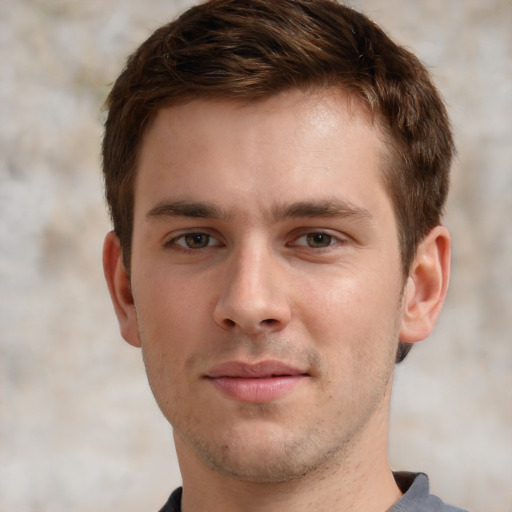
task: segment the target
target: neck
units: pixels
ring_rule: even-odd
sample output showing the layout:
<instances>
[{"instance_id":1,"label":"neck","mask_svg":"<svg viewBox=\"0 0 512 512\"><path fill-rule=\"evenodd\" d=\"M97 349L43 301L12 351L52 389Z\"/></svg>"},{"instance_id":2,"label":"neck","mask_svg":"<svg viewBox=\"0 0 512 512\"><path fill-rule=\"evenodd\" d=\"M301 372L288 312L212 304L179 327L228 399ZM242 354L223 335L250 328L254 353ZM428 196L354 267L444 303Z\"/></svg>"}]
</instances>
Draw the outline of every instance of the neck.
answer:
<instances>
[{"instance_id":1,"label":"neck","mask_svg":"<svg viewBox=\"0 0 512 512\"><path fill-rule=\"evenodd\" d=\"M382 468L376 466L365 472L360 466L349 473L337 471L331 473L332 479L319 472L315 474L309 474L291 481L279 483L257 483L240 481L216 475L208 480L201 481L201 475L197 472L193 481L184 477L184 487L182 505L182 512L202 511L215 512L303 512L314 510L321 512L383 512L388 509L400 498L401 494L394 480L391 470L387 464Z\"/></svg>"},{"instance_id":2,"label":"neck","mask_svg":"<svg viewBox=\"0 0 512 512\"><path fill-rule=\"evenodd\" d=\"M400 497L401 493L396 484L389 466L387 454L387 417L388 403L382 405L381 414L376 414L351 448L335 454L319 468L302 476L286 482L270 483L253 482L240 480L215 471L203 464L183 441L179 435L175 433L176 447L183 478L182 512L261 512L305 512L313 509L319 512L383 512L393 505Z\"/></svg>"}]
</instances>

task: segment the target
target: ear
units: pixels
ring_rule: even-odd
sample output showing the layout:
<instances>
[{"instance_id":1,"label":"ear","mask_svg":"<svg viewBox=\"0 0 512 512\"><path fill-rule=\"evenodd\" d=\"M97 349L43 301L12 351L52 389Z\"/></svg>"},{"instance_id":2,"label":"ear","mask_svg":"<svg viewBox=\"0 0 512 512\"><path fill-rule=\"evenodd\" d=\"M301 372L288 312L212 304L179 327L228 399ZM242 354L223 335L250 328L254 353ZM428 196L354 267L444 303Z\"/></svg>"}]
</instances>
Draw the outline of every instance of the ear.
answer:
<instances>
[{"instance_id":1,"label":"ear","mask_svg":"<svg viewBox=\"0 0 512 512\"><path fill-rule=\"evenodd\" d=\"M122 337L130 344L137 347L141 347L140 333L138 325L137 313L134 302L129 279L123 262L121 246L117 236L112 230L105 238L103 250L103 267L105 276L112 301L118 321Z\"/></svg>"},{"instance_id":2,"label":"ear","mask_svg":"<svg viewBox=\"0 0 512 512\"><path fill-rule=\"evenodd\" d=\"M413 343L427 338L433 330L446 296L450 272L450 236L448 230L442 226L437 226L427 235L419 245L405 286L402 314L402 321L400 333L400 340L407 343Z\"/></svg>"}]
</instances>

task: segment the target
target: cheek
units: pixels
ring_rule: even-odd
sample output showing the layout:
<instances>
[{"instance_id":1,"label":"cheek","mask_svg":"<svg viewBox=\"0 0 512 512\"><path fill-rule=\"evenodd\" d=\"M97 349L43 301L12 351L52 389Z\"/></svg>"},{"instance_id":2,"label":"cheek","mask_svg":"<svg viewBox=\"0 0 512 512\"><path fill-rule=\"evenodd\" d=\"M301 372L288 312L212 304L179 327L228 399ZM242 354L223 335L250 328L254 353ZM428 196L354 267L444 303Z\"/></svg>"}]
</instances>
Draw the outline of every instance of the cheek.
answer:
<instances>
[{"instance_id":1,"label":"cheek","mask_svg":"<svg viewBox=\"0 0 512 512\"><path fill-rule=\"evenodd\" d=\"M319 349L325 351L333 364L345 364L347 369L366 366L365 373L370 370L369 366L378 365L393 351L398 340L398 325L400 293L395 284L374 278L369 278L354 275L349 278L332 279L324 286L318 286L318 281L304 292L305 299L299 313L304 327Z\"/></svg>"},{"instance_id":2,"label":"cheek","mask_svg":"<svg viewBox=\"0 0 512 512\"><path fill-rule=\"evenodd\" d=\"M142 351L146 368L152 387L157 381L168 382L176 378L183 368L186 355L186 348L192 346L189 337L190 325L194 325L194 318L197 318L196 311L185 297L192 294L185 289L182 294L180 287L171 285L167 280L161 279L156 274L146 279L138 279L142 286L137 286L137 280L134 284L134 297L142 344Z\"/></svg>"},{"instance_id":3,"label":"cheek","mask_svg":"<svg viewBox=\"0 0 512 512\"><path fill-rule=\"evenodd\" d=\"M190 363L200 354L211 351L214 341L212 334L214 328L213 315L214 298L210 297L212 290L207 285L212 280L194 279L180 274L172 273L167 269L155 265L147 272L142 272L133 276L134 296L142 342L142 350L147 371L152 387L167 388L176 393L181 385L192 380L193 370Z\"/></svg>"},{"instance_id":4,"label":"cheek","mask_svg":"<svg viewBox=\"0 0 512 512\"><path fill-rule=\"evenodd\" d=\"M180 339L188 330L193 329L195 325L199 326L200 321L205 318L204 310L208 305L204 283L182 277L164 268L160 270L153 267L150 272L143 273L138 278L134 278L134 298L137 309L139 321L149 339L157 343L163 343L169 337Z\"/></svg>"},{"instance_id":5,"label":"cheek","mask_svg":"<svg viewBox=\"0 0 512 512\"><path fill-rule=\"evenodd\" d=\"M378 287L372 286L373 279L362 279L359 275L338 277L332 274L326 277L325 283L318 279L311 281L304 286L301 293L303 298L301 309L301 314L308 319L304 322L316 331L325 335L319 339L328 339L333 336L346 337L350 332L354 335L366 332L372 325L380 321L380 316L385 317L386 312L381 310L383 305L378 294Z\"/></svg>"}]
</instances>

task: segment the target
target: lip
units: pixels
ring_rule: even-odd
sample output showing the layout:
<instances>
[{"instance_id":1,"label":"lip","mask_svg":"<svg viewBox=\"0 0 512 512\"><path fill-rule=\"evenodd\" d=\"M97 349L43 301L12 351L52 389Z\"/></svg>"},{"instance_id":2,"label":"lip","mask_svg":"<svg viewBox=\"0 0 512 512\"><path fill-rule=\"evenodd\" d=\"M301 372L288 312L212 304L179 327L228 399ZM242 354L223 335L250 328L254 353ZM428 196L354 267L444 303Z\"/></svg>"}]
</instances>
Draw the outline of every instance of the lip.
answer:
<instances>
[{"instance_id":1,"label":"lip","mask_svg":"<svg viewBox=\"0 0 512 512\"><path fill-rule=\"evenodd\" d=\"M212 368L205 377L214 387L224 395L232 399L243 402L262 403L275 400L287 394L309 375L305 371L278 361L269 360L253 364L235 361L220 364Z\"/></svg>"}]
</instances>

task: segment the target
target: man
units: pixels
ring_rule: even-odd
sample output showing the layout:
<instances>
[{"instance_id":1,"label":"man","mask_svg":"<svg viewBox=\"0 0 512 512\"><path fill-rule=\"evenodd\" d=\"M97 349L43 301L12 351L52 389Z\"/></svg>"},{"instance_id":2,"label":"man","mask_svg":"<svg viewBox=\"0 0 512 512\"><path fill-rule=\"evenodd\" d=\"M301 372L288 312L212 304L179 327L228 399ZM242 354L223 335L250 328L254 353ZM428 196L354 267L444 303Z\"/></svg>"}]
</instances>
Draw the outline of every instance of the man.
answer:
<instances>
[{"instance_id":1,"label":"man","mask_svg":"<svg viewBox=\"0 0 512 512\"><path fill-rule=\"evenodd\" d=\"M132 55L109 95L103 150L106 192L115 228L104 241L104 269L123 338L141 349L151 387L162 412L171 423L184 484L171 497L162 511L399 511L456 510L429 493L427 476L391 472L387 454L388 413L394 364L404 358L412 344L429 336L444 301L449 277L450 238L441 223L453 146L446 110L423 65L364 16L330 0L212 0L189 10L176 21L159 29Z\"/></svg>"}]
</instances>

